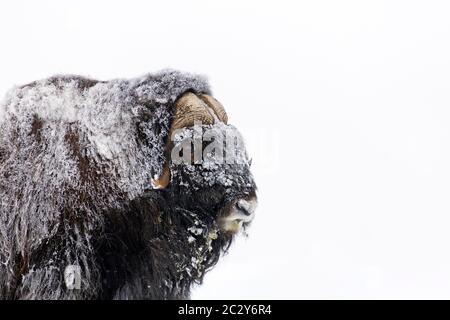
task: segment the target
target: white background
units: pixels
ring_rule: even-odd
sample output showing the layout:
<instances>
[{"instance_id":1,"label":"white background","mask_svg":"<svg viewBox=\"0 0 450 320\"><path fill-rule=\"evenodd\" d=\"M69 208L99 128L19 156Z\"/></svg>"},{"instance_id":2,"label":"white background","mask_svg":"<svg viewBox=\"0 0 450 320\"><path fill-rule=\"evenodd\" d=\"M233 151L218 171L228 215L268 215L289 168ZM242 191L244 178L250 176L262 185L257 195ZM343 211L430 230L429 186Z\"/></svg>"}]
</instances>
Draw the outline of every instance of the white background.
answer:
<instances>
[{"instance_id":1,"label":"white background","mask_svg":"<svg viewBox=\"0 0 450 320\"><path fill-rule=\"evenodd\" d=\"M288 298L450 298L450 3L446 1L235 1L5 1L0 1L0 92L1 96L12 86L59 73L75 73L103 79L135 76L169 67L208 75L217 98L225 105L231 120L247 138L259 189L260 205L248 238L240 238L230 252L193 292L193 298Z\"/></svg>"}]
</instances>

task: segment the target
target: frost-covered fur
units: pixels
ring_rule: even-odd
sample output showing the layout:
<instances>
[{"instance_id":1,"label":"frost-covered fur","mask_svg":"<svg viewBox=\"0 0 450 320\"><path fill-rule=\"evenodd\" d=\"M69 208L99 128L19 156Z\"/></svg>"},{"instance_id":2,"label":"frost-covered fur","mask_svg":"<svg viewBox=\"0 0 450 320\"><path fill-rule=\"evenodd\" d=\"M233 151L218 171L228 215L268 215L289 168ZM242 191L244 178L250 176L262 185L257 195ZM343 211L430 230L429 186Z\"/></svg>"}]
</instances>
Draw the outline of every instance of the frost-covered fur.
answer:
<instances>
[{"instance_id":1,"label":"frost-covered fur","mask_svg":"<svg viewBox=\"0 0 450 320\"><path fill-rule=\"evenodd\" d=\"M0 105L0 299L161 299L188 298L192 283L200 283L205 272L215 264L223 251L229 246L232 236L221 232L217 225L217 217L226 213L234 198L255 196L255 187L248 163L229 165L171 165L173 180L166 190L152 190L150 183L152 177L161 173L165 158L164 149L172 117L174 101L185 92L210 93L209 85L203 77L168 70L130 80L97 81L76 76L58 76L12 89ZM81 289L69 290L64 283L64 270L69 265L81 266Z\"/></svg>"}]
</instances>

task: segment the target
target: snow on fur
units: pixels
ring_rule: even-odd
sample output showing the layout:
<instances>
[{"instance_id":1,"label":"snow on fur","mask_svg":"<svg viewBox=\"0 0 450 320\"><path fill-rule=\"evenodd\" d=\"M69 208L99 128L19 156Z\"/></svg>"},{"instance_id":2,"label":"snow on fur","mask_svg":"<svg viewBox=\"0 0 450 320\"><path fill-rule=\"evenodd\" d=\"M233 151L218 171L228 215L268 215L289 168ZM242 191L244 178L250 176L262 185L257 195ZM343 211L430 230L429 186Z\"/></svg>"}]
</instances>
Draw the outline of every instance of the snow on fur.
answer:
<instances>
[{"instance_id":1,"label":"snow on fur","mask_svg":"<svg viewBox=\"0 0 450 320\"><path fill-rule=\"evenodd\" d=\"M57 76L11 89L0 105L0 299L48 299L135 298L164 299L188 297L192 283L200 283L205 271L212 267L231 241L231 237L218 231L216 219L235 198L253 196L256 188L247 163L236 165L213 165L208 168L175 166L171 185L168 190L149 190L151 177L160 174L165 160L164 149L172 116L173 103L184 92L210 93L209 85L204 77L168 70L130 80L122 79L103 82L76 76ZM64 269L70 265L81 266L82 282L80 290L69 290L64 283ZM221 178L203 187L199 177L207 175ZM237 181L233 187L225 181Z\"/></svg>"}]
</instances>

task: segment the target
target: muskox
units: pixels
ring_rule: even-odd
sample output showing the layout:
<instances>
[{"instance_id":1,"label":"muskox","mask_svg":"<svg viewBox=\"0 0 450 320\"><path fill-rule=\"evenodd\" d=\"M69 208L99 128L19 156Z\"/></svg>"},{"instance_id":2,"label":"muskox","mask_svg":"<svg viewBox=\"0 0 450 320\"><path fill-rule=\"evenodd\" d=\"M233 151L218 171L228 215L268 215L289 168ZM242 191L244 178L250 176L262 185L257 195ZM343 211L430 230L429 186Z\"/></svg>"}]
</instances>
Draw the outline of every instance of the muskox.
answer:
<instances>
[{"instance_id":1,"label":"muskox","mask_svg":"<svg viewBox=\"0 0 450 320\"><path fill-rule=\"evenodd\" d=\"M238 131L228 123L227 115L222 105L212 97L206 78L171 70L127 80L98 81L78 76L57 76L11 89L0 105L0 299L189 299L192 286L201 282L205 273L215 265L220 257L229 247L234 236L252 221L256 203L256 188L250 169L250 162ZM232 139L225 137L225 132L231 133Z\"/></svg>"}]
</instances>

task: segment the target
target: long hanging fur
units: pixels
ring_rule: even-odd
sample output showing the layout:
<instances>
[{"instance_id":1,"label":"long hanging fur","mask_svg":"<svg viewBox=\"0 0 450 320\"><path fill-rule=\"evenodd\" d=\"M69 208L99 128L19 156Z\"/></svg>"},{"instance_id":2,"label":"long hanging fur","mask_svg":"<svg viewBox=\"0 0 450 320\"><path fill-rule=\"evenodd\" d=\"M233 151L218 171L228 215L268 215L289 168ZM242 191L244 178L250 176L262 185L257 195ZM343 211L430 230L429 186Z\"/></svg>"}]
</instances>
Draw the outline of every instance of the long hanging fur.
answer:
<instances>
[{"instance_id":1,"label":"long hanging fur","mask_svg":"<svg viewBox=\"0 0 450 320\"><path fill-rule=\"evenodd\" d=\"M213 267L232 241L232 236L221 231L217 225L217 218L226 213L235 198L253 196L256 188L247 164L209 167L172 165L172 183L166 190L153 190L150 185L151 178L161 173L165 158L164 149L173 113L173 104L179 96L188 91L210 94L209 85L203 77L167 70L134 79L103 82L76 76L57 76L12 89L0 105L0 299L173 299L188 298L192 284L201 282L206 271ZM67 266L79 266L81 273L81 289L70 289L65 284L64 273Z\"/></svg>"}]
</instances>

